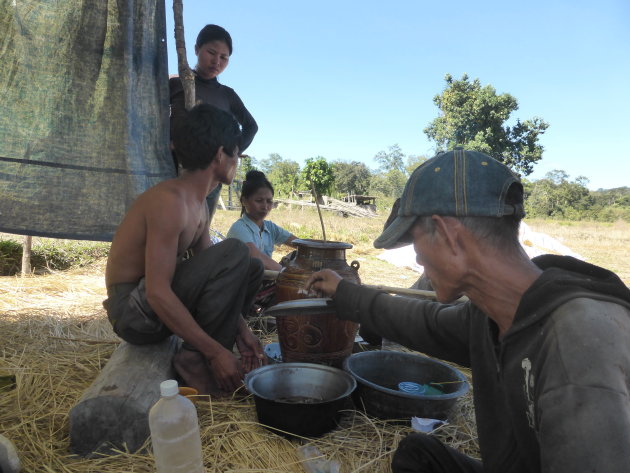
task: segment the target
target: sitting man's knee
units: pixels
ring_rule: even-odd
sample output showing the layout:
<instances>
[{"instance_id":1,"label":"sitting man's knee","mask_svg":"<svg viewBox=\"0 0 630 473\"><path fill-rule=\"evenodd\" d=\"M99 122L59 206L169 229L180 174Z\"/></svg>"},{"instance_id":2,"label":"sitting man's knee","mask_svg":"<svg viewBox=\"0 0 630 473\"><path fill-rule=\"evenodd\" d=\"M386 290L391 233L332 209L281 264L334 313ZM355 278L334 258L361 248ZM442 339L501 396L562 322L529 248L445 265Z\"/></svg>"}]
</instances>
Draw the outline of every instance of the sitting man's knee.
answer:
<instances>
[{"instance_id":1,"label":"sitting man's knee","mask_svg":"<svg viewBox=\"0 0 630 473\"><path fill-rule=\"evenodd\" d=\"M228 249L232 251L236 251L242 253L248 254L249 250L246 244L239 240L235 238L228 238L217 244L218 245L222 245Z\"/></svg>"},{"instance_id":2,"label":"sitting man's knee","mask_svg":"<svg viewBox=\"0 0 630 473\"><path fill-rule=\"evenodd\" d=\"M413 473L425 470L418 469L423 465L424 452L431 448L427 444L437 442L433 437L420 433L412 433L401 440L394 454L392 461L392 471L395 473Z\"/></svg>"},{"instance_id":3,"label":"sitting man's knee","mask_svg":"<svg viewBox=\"0 0 630 473\"><path fill-rule=\"evenodd\" d=\"M260 259L252 257L251 259L250 257L250 272L253 274L258 274L258 273L262 274L264 271L264 265L262 261Z\"/></svg>"}]
</instances>

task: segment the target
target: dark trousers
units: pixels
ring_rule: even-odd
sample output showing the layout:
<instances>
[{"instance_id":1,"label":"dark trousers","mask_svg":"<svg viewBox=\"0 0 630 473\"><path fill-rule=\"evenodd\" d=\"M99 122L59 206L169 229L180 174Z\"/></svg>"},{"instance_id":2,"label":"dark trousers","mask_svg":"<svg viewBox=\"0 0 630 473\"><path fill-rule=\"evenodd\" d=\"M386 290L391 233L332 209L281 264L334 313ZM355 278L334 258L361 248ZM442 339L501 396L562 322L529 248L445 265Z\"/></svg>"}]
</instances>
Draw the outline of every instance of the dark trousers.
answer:
<instances>
[{"instance_id":1,"label":"dark trousers","mask_svg":"<svg viewBox=\"0 0 630 473\"><path fill-rule=\"evenodd\" d=\"M229 239L210 247L177 265L171 286L175 294L187 308L203 330L224 347L231 350L235 341L240 315L247 314L261 283L264 269L260 260L250 257L248 248L241 241ZM146 300L144 277L138 284L121 284L108 288L108 298L104 303L115 332L127 342L137 344L155 343L171 335L171 331L162 323ZM184 342L184 347L190 349L194 348Z\"/></svg>"},{"instance_id":2,"label":"dark trousers","mask_svg":"<svg viewBox=\"0 0 630 473\"><path fill-rule=\"evenodd\" d=\"M392 473L483 473L482 463L444 444L434 437L420 433L412 433L400 442L392 461Z\"/></svg>"}]
</instances>

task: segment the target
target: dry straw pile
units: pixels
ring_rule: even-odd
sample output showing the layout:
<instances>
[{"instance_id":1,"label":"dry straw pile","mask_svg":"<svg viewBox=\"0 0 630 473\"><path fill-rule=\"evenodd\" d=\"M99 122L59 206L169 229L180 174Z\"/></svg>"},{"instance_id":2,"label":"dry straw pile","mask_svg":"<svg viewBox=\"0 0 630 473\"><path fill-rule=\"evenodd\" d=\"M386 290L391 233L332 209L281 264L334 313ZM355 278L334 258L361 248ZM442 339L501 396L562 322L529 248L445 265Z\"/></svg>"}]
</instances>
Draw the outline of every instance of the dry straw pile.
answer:
<instances>
[{"instance_id":1,"label":"dry straw pile","mask_svg":"<svg viewBox=\"0 0 630 473\"><path fill-rule=\"evenodd\" d=\"M102 264L89 270L28 278L0 277L0 331L3 340L0 354L0 371L16 375L15 386L0 393L0 432L13 441L19 453L24 471L29 473L134 472L154 472L153 457L147 452L121 452L117 455L90 459L75 457L69 451L68 413L105 364L119 341L109 327L101 303L104 297ZM314 443L327 458L333 458L340 462L342 472L389 472L392 452L400 440L411 431L409 425L378 421L355 411L349 411L344 414L340 428L319 439L287 440L261 427L257 422L253 399L245 399L225 401L200 400L198 407L205 461L208 472L303 472L295 449L306 442ZM435 435L461 450L474 456L478 454L471 399L469 394L458 404L452 423L440 428ZM274 334L262 334L269 342Z\"/></svg>"}]
</instances>

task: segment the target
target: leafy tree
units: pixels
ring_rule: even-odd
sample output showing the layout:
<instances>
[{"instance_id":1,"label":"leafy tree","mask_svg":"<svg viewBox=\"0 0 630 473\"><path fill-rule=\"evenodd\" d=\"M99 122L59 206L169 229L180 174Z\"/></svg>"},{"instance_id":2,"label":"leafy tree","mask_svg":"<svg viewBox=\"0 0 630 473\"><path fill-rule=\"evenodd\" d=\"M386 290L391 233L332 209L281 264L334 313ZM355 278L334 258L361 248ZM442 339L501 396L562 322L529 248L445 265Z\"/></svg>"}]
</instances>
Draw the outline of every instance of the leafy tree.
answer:
<instances>
[{"instance_id":1,"label":"leafy tree","mask_svg":"<svg viewBox=\"0 0 630 473\"><path fill-rule=\"evenodd\" d=\"M267 178L272 184L274 188L276 196L288 196L298 189L300 168L298 162L283 159L278 153L271 153L268 159L261 160L260 165L260 169L265 173Z\"/></svg>"},{"instance_id":2,"label":"leafy tree","mask_svg":"<svg viewBox=\"0 0 630 473\"><path fill-rule=\"evenodd\" d=\"M301 176L308 189L311 189L311 182L314 186L318 195L318 196L329 195L334 182L334 175L333 166L329 164L323 157L319 156L315 158L308 158L302 171Z\"/></svg>"},{"instance_id":3,"label":"leafy tree","mask_svg":"<svg viewBox=\"0 0 630 473\"><path fill-rule=\"evenodd\" d=\"M374 160L379 164L379 173L373 176L372 180L371 193L392 198L396 198L401 196L409 174L408 168L405 164L405 156L398 144L395 144L389 147L388 151L380 151L374 156ZM413 158L409 157L407 159L409 164Z\"/></svg>"},{"instance_id":4,"label":"leafy tree","mask_svg":"<svg viewBox=\"0 0 630 473\"><path fill-rule=\"evenodd\" d=\"M573 181L569 181L569 175L563 170L553 170L545 175L544 179L537 180L526 186L526 211L529 217L551 217L578 220L586 216L593 205L594 200L586 186L589 180L581 175Z\"/></svg>"},{"instance_id":5,"label":"leafy tree","mask_svg":"<svg viewBox=\"0 0 630 473\"><path fill-rule=\"evenodd\" d=\"M240 159L240 163L237 169L236 179L241 181L245 179L246 174L251 170L257 168L256 163L256 159L248 155L243 155Z\"/></svg>"},{"instance_id":6,"label":"leafy tree","mask_svg":"<svg viewBox=\"0 0 630 473\"><path fill-rule=\"evenodd\" d=\"M630 207L630 187L622 187L605 190L601 189L592 193L595 200L595 205L599 207Z\"/></svg>"},{"instance_id":7,"label":"leafy tree","mask_svg":"<svg viewBox=\"0 0 630 473\"><path fill-rule=\"evenodd\" d=\"M446 86L442 94L435 96L433 100L442 113L423 130L428 138L435 141L439 150L449 150L461 145L467 149L481 151L504 163L516 171L525 175L532 174L534 164L542 158L543 148L538 142L540 136L548 129L548 124L538 117L523 121L517 120L516 124L510 127L505 124L512 112L518 110L518 101L508 93L498 95L491 85L482 86L478 78L471 82L465 73L460 80L455 80L449 73L445 76Z\"/></svg>"},{"instance_id":8,"label":"leafy tree","mask_svg":"<svg viewBox=\"0 0 630 473\"><path fill-rule=\"evenodd\" d=\"M288 196L298 190L299 183L300 169L299 164L294 161L287 160L276 163L276 165L267 176L267 177L274 187L276 195L281 195Z\"/></svg>"},{"instance_id":9,"label":"leafy tree","mask_svg":"<svg viewBox=\"0 0 630 473\"><path fill-rule=\"evenodd\" d=\"M374 160L379 164L379 171L386 173L393 169L399 170L404 173L405 171L404 159L405 157L399 145L395 144L390 146L388 152L380 151L374 156Z\"/></svg>"},{"instance_id":10,"label":"leafy tree","mask_svg":"<svg viewBox=\"0 0 630 473\"><path fill-rule=\"evenodd\" d=\"M273 168L280 162L285 160L277 153L271 153L268 158L260 161L260 170L266 174L270 173Z\"/></svg>"},{"instance_id":11,"label":"leafy tree","mask_svg":"<svg viewBox=\"0 0 630 473\"><path fill-rule=\"evenodd\" d=\"M360 195L365 194L369 191L372 174L367 166L363 163L355 161L351 162L336 161L333 165L334 169L335 183L335 190L340 194L355 194Z\"/></svg>"},{"instance_id":12,"label":"leafy tree","mask_svg":"<svg viewBox=\"0 0 630 473\"><path fill-rule=\"evenodd\" d=\"M294 192L298 190L300 172L300 168L297 162L283 159L279 154L271 154L269 160L267 161L268 165L266 175L268 179L274 187L276 196L289 196Z\"/></svg>"},{"instance_id":13,"label":"leafy tree","mask_svg":"<svg viewBox=\"0 0 630 473\"><path fill-rule=\"evenodd\" d=\"M397 169L393 169L385 173L380 173L373 176L371 182L370 193L372 194L379 195L395 199L401 196L408 177L405 173Z\"/></svg>"}]
</instances>

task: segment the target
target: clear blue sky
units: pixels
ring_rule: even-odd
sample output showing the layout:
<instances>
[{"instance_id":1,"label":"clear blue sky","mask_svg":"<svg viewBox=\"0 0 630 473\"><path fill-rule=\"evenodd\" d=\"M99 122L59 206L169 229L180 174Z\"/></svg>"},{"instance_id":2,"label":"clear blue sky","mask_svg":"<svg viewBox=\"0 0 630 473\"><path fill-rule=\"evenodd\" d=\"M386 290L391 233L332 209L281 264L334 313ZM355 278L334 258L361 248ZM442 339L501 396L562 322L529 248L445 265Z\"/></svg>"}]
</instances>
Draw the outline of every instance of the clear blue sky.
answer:
<instances>
[{"instance_id":1,"label":"clear blue sky","mask_svg":"<svg viewBox=\"0 0 630 473\"><path fill-rule=\"evenodd\" d=\"M414 0L400 1L332 1L242 0L235 2L200 0L183 0L185 32L189 64L195 66L194 43L198 32L207 22L224 26L233 37L234 51L229 65L218 81L235 89L259 124L259 132L247 152L260 161L273 152L302 164L308 157L323 156L328 160L361 161L373 169L377 167L373 156L397 142L405 154L433 156L435 147L422 131L439 114L432 98L443 91L447 72L459 79L463 74L495 87L498 93L511 93L520 105L508 124L538 116L551 125L541 140L546 152L529 179L539 179L554 168L566 171L572 179L586 175L591 189L630 186L630 38L630 0L531 0L527 2L454 0L443 2ZM172 2L167 0L167 41L169 52L169 74L178 72L173 33Z\"/></svg>"}]
</instances>

